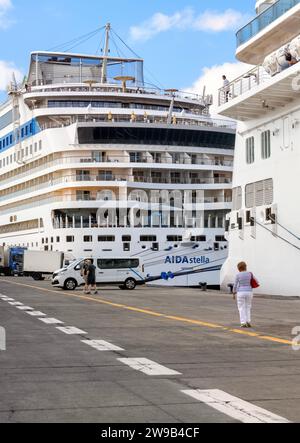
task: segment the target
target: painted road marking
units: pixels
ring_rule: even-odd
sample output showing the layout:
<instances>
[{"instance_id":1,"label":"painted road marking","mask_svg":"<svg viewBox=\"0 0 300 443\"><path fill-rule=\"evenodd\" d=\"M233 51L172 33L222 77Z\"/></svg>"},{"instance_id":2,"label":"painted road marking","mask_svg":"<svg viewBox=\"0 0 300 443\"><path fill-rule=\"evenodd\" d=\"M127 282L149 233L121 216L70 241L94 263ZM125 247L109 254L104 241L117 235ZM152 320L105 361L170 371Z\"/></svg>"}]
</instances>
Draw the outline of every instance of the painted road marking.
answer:
<instances>
[{"instance_id":1,"label":"painted road marking","mask_svg":"<svg viewBox=\"0 0 300 443\"><path fill-rule=\"evenodd\" d=\"M126 358L117 360L130 367L147 375L152 376L158 376L181 375L181 373L170 369L148 359L144 358Z\"/></svg>"},{"instance_id":2,"label":"painted road marking","mask_svg":"<svg viewBox=\"0 0 300 443\"><path fill-rule=\"evenodd\" d=\"M68 335L85 335L88 333L75 327L58 327L55 329L57 329L62 332Z\"/></svg>"},{"instance_id":3,"label":"painted road marking","mask_svg":"<svg viewBox=\"0 0 300 443\"><path fill-rule=\"evenodd\" d=\"M7 302L11 302L15 301L15 299L11 298L4 296L6 297L2 297L2 300Z\"/></svg>"},{"instance_id":4,"label":"painted road marking","mask_svg":"<svg viewBox=\"0 0 300 443\"><path fill-rule=\"evenodd\" d=\"M39 311L27 311L28 314L34 317L46 317L46 314L43 313Z\"/></svg>"},{"instance_id":5,"label":"painted road marking","mask_svg":"<svg viewBox=\"0 0 300 443\"><path fill-rule=\"evenodd\" d=\"M17 306L17 310L18 309L22 311L32 311L35 310L31 307L25 306Z\"/></svg>"},{"instance_id":6,"label":"painted road marking","mask_svg":"<svg viewBox=\"0 0 300 443\"><path fill-rule=\"evenodd\" d=\"M63 324L65 323L61 321L54 318L39 318L39 320L46 324L51 324L49 325L53 324L54 325L59 324Z\"/></svg>"},{"instance_id":7,"label":"painted road marking","mask_svg":"<svg viewBox=\"0 0 300 443\"><path fill-rule=\"evenodd\" d=\"M220 390L184 390L183 393L201 402L206 404L216 410L225 414L226 415L243 423L290 423L287 419L274 414L262 408L256 406L248 402L244 401L225 392Z\"/></svg>"},{"instance_id":8,"label":"painted road marking","mask_svg":"<svg viewBox=\"0 0 300 443\"><path fill-rule=\"evenodd\" d=\"M12 306L23 306L23 303L19 302L9 302L8 304Z\"/></svg>"},{"instance_id":9,"label":"painted road marking","mask_svg":"<svg viewBox=\"0 0 300 443\"><path fill-rule=\"evenodd\" d=\"M223 325L205 322L198 320L194 320L189 318L172 316L149 310L150 309L144 309L138 308L116 303L114 303L104 299L90 297L73 293L58 292L58 291L37 286L3 280L0 280L3 283L25 287L39 291L55 294L56 296L63 297L71 297L94 302L116 308L128 310L130 311L164 319L172 320L178 322L204 327L211 329L218 329L221 331L242 335L260 340L267 341L279 344L293 346L293 341L284 338L268 336L262 333L256 333L248 331L241 331L237 329L227 327Z\"/></svg>"},{"instance_id":10,"label":"painted road marking","mask_svg":"<svg viewBox=\"0 0 300 443\"><path fill-rule=\"evenodd\" d=\"M108 342L101 340L82 340L82 344L83 343L99 351L123 351L125 350Z\"/></svg>"}]
</instances>

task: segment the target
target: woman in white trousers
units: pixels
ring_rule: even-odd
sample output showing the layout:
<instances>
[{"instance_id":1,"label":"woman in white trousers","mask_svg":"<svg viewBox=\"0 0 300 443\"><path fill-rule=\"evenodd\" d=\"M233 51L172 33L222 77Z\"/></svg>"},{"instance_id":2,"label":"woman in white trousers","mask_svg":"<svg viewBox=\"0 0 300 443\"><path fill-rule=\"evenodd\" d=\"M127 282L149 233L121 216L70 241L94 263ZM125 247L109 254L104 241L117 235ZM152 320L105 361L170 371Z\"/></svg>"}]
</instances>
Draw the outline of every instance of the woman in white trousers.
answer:
<instances>
[{"instance_id":1,"label":"woman in white trousers","mask_svg":"<svg viewBox=\"0 0 300 443\"><path fill-rule=\"evenodd\" d=\"M235 301L237 298L237 303L239 311L240 316L241 328L251 328L251 316L253 296L253 282L255 282L257 288L259 285L257 281L251 272L247 272L247 265L244 261L238 264L239 273L236 277L235 284L233 290L233 294Z\"/></svg>"}]
</instances>

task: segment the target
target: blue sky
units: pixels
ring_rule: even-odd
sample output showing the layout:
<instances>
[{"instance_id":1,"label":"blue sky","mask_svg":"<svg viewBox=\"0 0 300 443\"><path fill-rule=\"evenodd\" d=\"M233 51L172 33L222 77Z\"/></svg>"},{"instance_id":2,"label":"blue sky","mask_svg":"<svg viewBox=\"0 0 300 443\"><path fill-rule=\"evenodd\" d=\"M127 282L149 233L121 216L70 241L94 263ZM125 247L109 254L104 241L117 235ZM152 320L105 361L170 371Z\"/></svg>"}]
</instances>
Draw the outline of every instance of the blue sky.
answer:
<instances>
[{"instance_id":1,"label":"blue sky","mask_svg":"<svg viewBox=\"0 0 300 443\"><path fill-rule=\"evenodd\" d=\"M135 51L145 59L147 68L151 71L164 87L175 87L182 88L192 86L203 74L203 69L235 62L235 30L254 14L255 0L212 0L208 2L201 0L73 0L0 0L0 89L3 88L3 78L5 69L13 63L18 71L27 73L29 53L34 50L45 50L92 31L110 21L115 31L130 44ZM95 53L98 47L100 34L84 45L72 51Z\"/></svg>"}]
</instances>

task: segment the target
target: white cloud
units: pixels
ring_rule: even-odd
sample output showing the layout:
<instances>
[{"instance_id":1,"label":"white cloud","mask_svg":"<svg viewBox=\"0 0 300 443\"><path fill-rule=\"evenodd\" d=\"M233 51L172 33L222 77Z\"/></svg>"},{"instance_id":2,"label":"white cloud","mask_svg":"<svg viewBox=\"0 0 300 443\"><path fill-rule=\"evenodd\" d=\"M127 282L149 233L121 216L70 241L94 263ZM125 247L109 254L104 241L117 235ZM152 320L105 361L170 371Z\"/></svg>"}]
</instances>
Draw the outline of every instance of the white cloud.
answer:
<instances>
[{"instance_id":1,"label":"white cloud","mask_svg":"<svg viewBox=\"0 0 300 443\"><path fill-rule=\"evenodd\" d=\"M229 9L223 12L207 11L200 15L194 22L194 27L199 30L205 31L218 32L226 31L235 30L240 26L246 22L248 17L240 12L232 9Z\"/></svg>"},{"instance_id":2,"label":"white cloud","mask_svg":"<svg viewBox=\"0 0 300 443\"><path fill-rule=\"evenodd\" d=\"M220 32L233 30L237 28L246 21L249 17L233 9L228 9L222 12L212 11L208 10L199 15L196 14L194 10L190 8L187 8L172 15L167 15L160 12L156 13L150 18L139 25L130 27L130 39L136 41L146 41L158 34L172 29L183 30L190 29L208 32Z\"/></svg>"},{"instance_id":3,"label":"white cloud","mask_svg":"<svg viewBox=\"0 0 300 443\"><path fill-rule=\"evenodd\" d=\"M9 62L3 61L0 60L0 91L4 91L8 88L7 87L12 80L13 76L13 72L14 73L18 82L21 82L24 76L23 75L21 71L17 68L16 68L14 64Z\"/></svg>"},{"instance_id":4,"label":"white cloud","mask_svg":"<svg viewBox=\"0 0 300 443\"><path fill-rule=\"evenodd\" d=\"M221 65L215 65L211 67L207 67L203 68L200 76L194 83L191 87L187 88L183 88L185 91L202 95L204 87L206 87L206 94L213 94L214 99L214 103L211 109L211 113L213 117L222 118L222 117L217 115L218 103L218 91L223 85L222 75L226 75L229 81L232 81L251 69L253 66L238 62L234 63L225 63Z\"/></svg>"},{"instance_id":5,"label":"white cloud","mask_svg":"<svg viewBox=\"0 0 300 443\"><path fill-rule=\"evenodd\" d=\"M9 10L13 8L12 1L10 0L0 0L0 29L6 29L11 23L11 21L7 18L7 14Z\"/></svg>"}]
</instances>

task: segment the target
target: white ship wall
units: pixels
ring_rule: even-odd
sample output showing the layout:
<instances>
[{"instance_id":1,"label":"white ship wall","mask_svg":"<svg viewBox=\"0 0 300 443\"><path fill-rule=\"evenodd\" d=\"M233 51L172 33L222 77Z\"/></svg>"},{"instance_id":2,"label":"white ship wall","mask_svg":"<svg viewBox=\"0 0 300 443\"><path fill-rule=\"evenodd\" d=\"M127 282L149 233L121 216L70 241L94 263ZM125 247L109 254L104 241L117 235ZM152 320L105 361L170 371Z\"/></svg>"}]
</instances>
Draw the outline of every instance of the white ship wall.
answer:
<instances>
[{"instance_id":1,"label":"white ship wall","mask_svg":"<svg viewBox=\"0 0 300 443\"><path fill-rule=\"evenodd\" d=\"M300 205L299 188L300 166L300 95L298 101L291 106L287 106L279 112L268 112L268 118L238 124L237 133L233 187L242 186L243 190L243 205L241 211L233 211L230 216L231 223L236 221L237 214L245 216L245 186L250 183L272 178L274 185L274 194L273 205L263 206L255 208L256 220L275 234L268 232L262 227L256 224L254 239L252 227L244 222L243 230L239 231L238 227L229 230L229 256L221 272L221 284L224 289L233 282L238 271L236 267L240 261L246 261L250 270L260 279L261 287L254 291L261 294L295 296L300 296ZM261 159L260 142L261 131L271 130L271 157L265 160ZM253 164L246 164L246 157L245 138L255 136L255 155L256 159ZM265 212L266 208L272 208L272 212L277 214L277 222L297 236L299 240L277 224L273 226L270 221L265 221ZM284 119L288 119L288 134L284 130L285 126ZM288 244L277 236L282 237L293 245Z\"/></svg>"}]
</instances>

